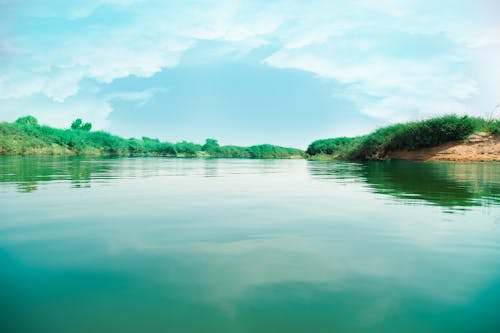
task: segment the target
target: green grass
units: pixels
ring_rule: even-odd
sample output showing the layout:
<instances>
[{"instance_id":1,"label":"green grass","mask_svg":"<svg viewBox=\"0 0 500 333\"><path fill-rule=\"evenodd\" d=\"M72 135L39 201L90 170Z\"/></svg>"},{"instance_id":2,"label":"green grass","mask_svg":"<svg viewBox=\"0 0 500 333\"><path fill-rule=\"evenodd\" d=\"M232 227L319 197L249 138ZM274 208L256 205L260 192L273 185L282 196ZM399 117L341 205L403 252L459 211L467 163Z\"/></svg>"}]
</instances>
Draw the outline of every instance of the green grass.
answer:
<instances>
[{"instance_id":1,"label":"green grass","mask_svg":"<svg viewBox=\"0 0 500 333\"><path fill-rule=\"evenodd\" d=\"M146 137L139 139L133 138L127 139L102 131L92 131L83 128L71 129L58 129L47 126L40 126L34 117L29 116L20 118L14 123L0 122L0 154L22 155L37 155L41 154L58 155L105 155L128 156L159 156L182 157L217 157L240 158L288 158L303 157L304 152L298 149L275 146L266 144L248 147L230 146L219 146L216 140L210 139L203 145L184 141L176 143L162 142L160 140Z\"/></svg>"},{"instance_id":2,"label":"green grass","mask_svg":"<svg viewBox=\"0 0 500 333\"><path fill-rule=\"evenodd\" d=\"M464 116L460 117L453 115L449 115L422 121L404 123L381 128L367 135L353 138L336 138L316 141L310 144L306 152L309 157L315 159L328 159L359 160L384 160L388 153L397 150L412 150L420 148L431 147L452 141L463 140L475 132L484 131L499 135L500 127L500 121L487 121L483 119Z\"/></svg>"},{"instance_id":3,"label":"green grass","mask_svg":"<svg viewBox=\"0 0 500 333\"><path fill-rule=\"evenodd\" d=\"M160 140L146 137L125 139L106 132L85 130L81 127L74 129L58 129L47 126L40 126L35 117L25 116L12 123L0 122L0 154L18 154L83 155L151 156L192 157L264 158L290 158L303 157L305 152L294 148L288 148L266 144L247 147L233 146L220 146L215 139L207 139L204 145L184 141L176 143L162 142ZM384 160L389 152L399 150L409 150L435 146L447 142L466 139L472 133L482 131L500 135L500 120L488 121L478 118L450 115L426 120L393 125L381 128L368 135L350 138L345 137L313 141L306 151L308 158L319 159L365 160Z\"/></svg>"},{"instance_id":4,"label":"green grass","mask_svg":"<svg viewBox=\"0 0 500 333\"><path fill-rule=\"evenodd\" d=\"M490 132L492 134L500 134L500 120L496 120L496 121L487 122L485 126L485 130L486 132Z\"/></svg>"}]
</instances>

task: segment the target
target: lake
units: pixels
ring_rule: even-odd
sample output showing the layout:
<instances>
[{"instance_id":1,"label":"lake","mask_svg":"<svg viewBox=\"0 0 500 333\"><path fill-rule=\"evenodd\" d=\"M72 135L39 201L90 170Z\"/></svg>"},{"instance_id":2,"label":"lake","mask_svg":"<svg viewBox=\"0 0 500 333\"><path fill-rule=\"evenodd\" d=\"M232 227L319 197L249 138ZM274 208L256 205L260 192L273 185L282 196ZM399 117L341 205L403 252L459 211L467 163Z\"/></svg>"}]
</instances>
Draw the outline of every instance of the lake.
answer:
<instances>
[{"instance_id":1,"label":"lake","mask_svg":"<svg viewBox=\"0 0 500 333\"><path fill-rule=\"evenodd\" d=\"M500 163L417 163L398 161L365 164L291 160L38 157L0 156L0 332L51 332L288 332L500 332Z\"/></svg>"}]
</instances>

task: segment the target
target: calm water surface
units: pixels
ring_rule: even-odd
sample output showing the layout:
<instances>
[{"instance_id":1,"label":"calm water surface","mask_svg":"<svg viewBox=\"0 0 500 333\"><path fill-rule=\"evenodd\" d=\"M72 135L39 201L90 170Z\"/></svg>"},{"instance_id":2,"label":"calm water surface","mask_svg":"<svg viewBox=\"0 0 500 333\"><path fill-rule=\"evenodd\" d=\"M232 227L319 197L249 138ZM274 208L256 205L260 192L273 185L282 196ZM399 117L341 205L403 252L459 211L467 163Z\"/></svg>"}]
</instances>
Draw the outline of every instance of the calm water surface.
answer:
<instances>
[{"instance_id":1,"label":"calm water surface","mask_svg":"<svg viewBox=\"0 0 500 333\"><path fill-rule=\"evenodd\" d=\"M500 163L467 164L391 162L366 164L280 160L117 158L0 157L0 333L70 332L346 332L500 332Z\"/></svg>"}]
</instances>

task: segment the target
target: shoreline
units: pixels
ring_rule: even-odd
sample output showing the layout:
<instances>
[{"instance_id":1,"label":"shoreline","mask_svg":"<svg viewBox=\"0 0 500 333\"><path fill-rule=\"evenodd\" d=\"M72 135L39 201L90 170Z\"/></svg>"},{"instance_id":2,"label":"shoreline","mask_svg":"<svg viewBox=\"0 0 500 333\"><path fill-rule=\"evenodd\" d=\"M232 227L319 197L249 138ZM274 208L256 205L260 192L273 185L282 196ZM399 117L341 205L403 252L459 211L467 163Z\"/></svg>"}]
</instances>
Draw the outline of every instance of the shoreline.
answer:
<instances>
[{"instance_id":1,"label":"shoreline","mask_svg":"<svg viewBox=\"0 0 500 333\"><path fill-rule=\"evenodd\" d=\"M156 138L142 137L141 139L120 137L103 131L92 131L82 128L60 129L39 125L37 119L31 116L21 117L12 123L0 122L0 155L25 156L77 156L100 157L145 157L192 158L295 159L362 162L367 161L383 161L392 159L414 161L483 162L500 161L500 120L486 120L481 118L459 117L454 114L421 121L390 125L363 136L322 139L312 142L305 151L295 148L264 144L249 146L220 145L216 139L207 138L203 145L185 141L175 143L163 142Z\"/></svg>"},{"instance_id":2,"label":"shoreline","mask_svg":"<svg viewBox=\"0 0 500 333\"><path fill-rule=\"evenodd\" d=\"M270 159L283 160L290 160L307 159L302 156L296 155L285 157L240 157L222 156L200 155L197 156L193 155L181 155L183 154L175 155L147 154L112 154L104 153L100 154L90 153L77 153L71 152L69 153L20 153L14 154L6 153L8 154L0 153L0 157L6 156L35 157L92 157L97 158L101 157L120 158L138 158L142 157L165 158L192 159L248 159L252 160L259 159L272 160Z\"/></svg>"},{"instance_id":3,"label":"shoreline","mask_svg":"<svg viewBox=\"0 0 500 333\"><path fill-rule=\"evenodd\" d=\"M443 162L496 162L500 161L500 135L491 135L484 133L478 133L463 141L455 141L442 144L434 147L426 148L422 148L415 150L401 150L392 152L387 155L388 159L395 159L426 162L428 161Z\"/></svg>"},{"instance_id":4,"label":"shoreline","mask_svg":"<svg viewBox=\"0 0 500 333\"><path fill-rule=\"evenodd\" d=\"M500 162L500 135L494 135L483 133L476 133L466 140L448 142L434 147L425 148L421 148L414 150L400 150L388 153L386 157L377 161L396 160L402 160L418 162ZM175 155L154 153L138 154L117 154L102 152L86 153L76 153L68 149L57 149L59 150L20 153L16 154L0 154L0 156L43 156L66 157L147 157L213 159L221 158L240 159L288 159L292 160L303 159L311 161L334 161L357 162L342 159L328 154L323 154L308 156L293 155L286 157L241 157L215 156L200 152L196 155L182 154Z\"/></svg>"}]
</instances>

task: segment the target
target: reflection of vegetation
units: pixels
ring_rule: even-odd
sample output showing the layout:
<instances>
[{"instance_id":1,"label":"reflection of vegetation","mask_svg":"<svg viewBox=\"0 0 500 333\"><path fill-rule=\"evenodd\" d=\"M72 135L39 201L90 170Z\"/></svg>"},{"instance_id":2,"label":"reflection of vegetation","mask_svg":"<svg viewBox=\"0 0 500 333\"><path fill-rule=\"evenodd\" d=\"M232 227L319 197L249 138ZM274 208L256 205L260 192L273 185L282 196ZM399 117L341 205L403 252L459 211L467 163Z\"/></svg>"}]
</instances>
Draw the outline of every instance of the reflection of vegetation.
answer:
<instances>
[{"instance_id":1,"label":"reflection of vegetation","mask_svg":"<svg viewBox=\"0 0 500 333\"><path fill-rule=\"evenodd\" d=\"M330 176L337 179L341 178L356 179L367 183L377 193L388 194L401 200L423 200L436 205L447 207L471 206L492 204L500 202L500 164L496 163L421 163L402 161L383 161L385 162L349 163L311 162L310 171L313 176L324 178Z\"/></svg>"},{"instance_id":2,"label":"reflection of vegetation","mask_svg":"<svg viewBox=\"0 0 500 333\"><path fill-rule=\"evenodd\" d=\"M364 176L367 182L375 188L377 192L384 193L403 199L422 199L434 204L442 206L462 206L481 205L487 201L500 199L499 165L483 163L425 163L427 164L398 161L378 163L370 163L365 170Z\"/></svg>"},{"instance_id":3,"label":"reflection of vegetation","mask_svg":"<svg viewBox=\"0 0 500 333\"><path fill-rule=\"evenodd\" d=\"M30 192L37 189L37 183L41 181L60 180L71 180L74 187L90 187L90 183L92 176L105 173L110 170L110 165L106 163L99 163L100 160L83 158L78 156L72 157L40 156L3 156L0 161L0 182L9 182L16 183L20 192Z\"/></svg>"},{"instance_id":4,"label":"reflection of vegetation","mask_svg":"<svg viewBox=\"0 0 500 333\"><path fill-rule=\"evenodd\" d=\"M208 159L204 161L204 176L207 177L217 177L218 175L219 160L217 159Z\"/></svg>"},{"instance_id":5,"label":"reflection of vegetation","mask_svg":"<svg viewBox=\"0 0 500 333\"><path fill-rule=\"evenodd\" d=\"M303 151L298 149L275 146L269 144L248 147L228 146L220 146L216 140L208 138L204 146L186 141L175 143L163 142L159 140L146 137L139 139L132 138L126 139L101 131L90 132L91 124L78 119L73 122L70 129L65 130L44 126L39 126L35 117L28 116L19 119L14 123L0 123L0 154L23 155L104 155L137 156L206 157L255 158L281 158L302 157Z\"/></svg>"},{"instance_id":6,"label":"reflection of vegetation","mask_svg":"<svg viewBox=\"0 0 500 333\"><path fill-rule=\"evenodd\" d=\"M19 182L17 186L19 192L26 193L33 192L37 190L38 189L37 184L36 182Z\"/></svg>"},{"instance_id":7,"label":"reflection of vegetation","mask_svg":"<svg viewBox=\"0 0 500 333\"><path fill-rule=\"evenodd\" d=\"M335 138L316 141L310 144L306 152L311 157L319 159L324 158L331 159L356 160L380 160L385 158L389 152L400 150L410 150L420 148L436 146L443 143L464 139L476 131L486 131L497 135L500 128L500 121L488 121L480 118L460 117L451 115L422 121L399 124L381 128L370 134L364 136L352 138Z\"/></svg>"}]
</instances>

